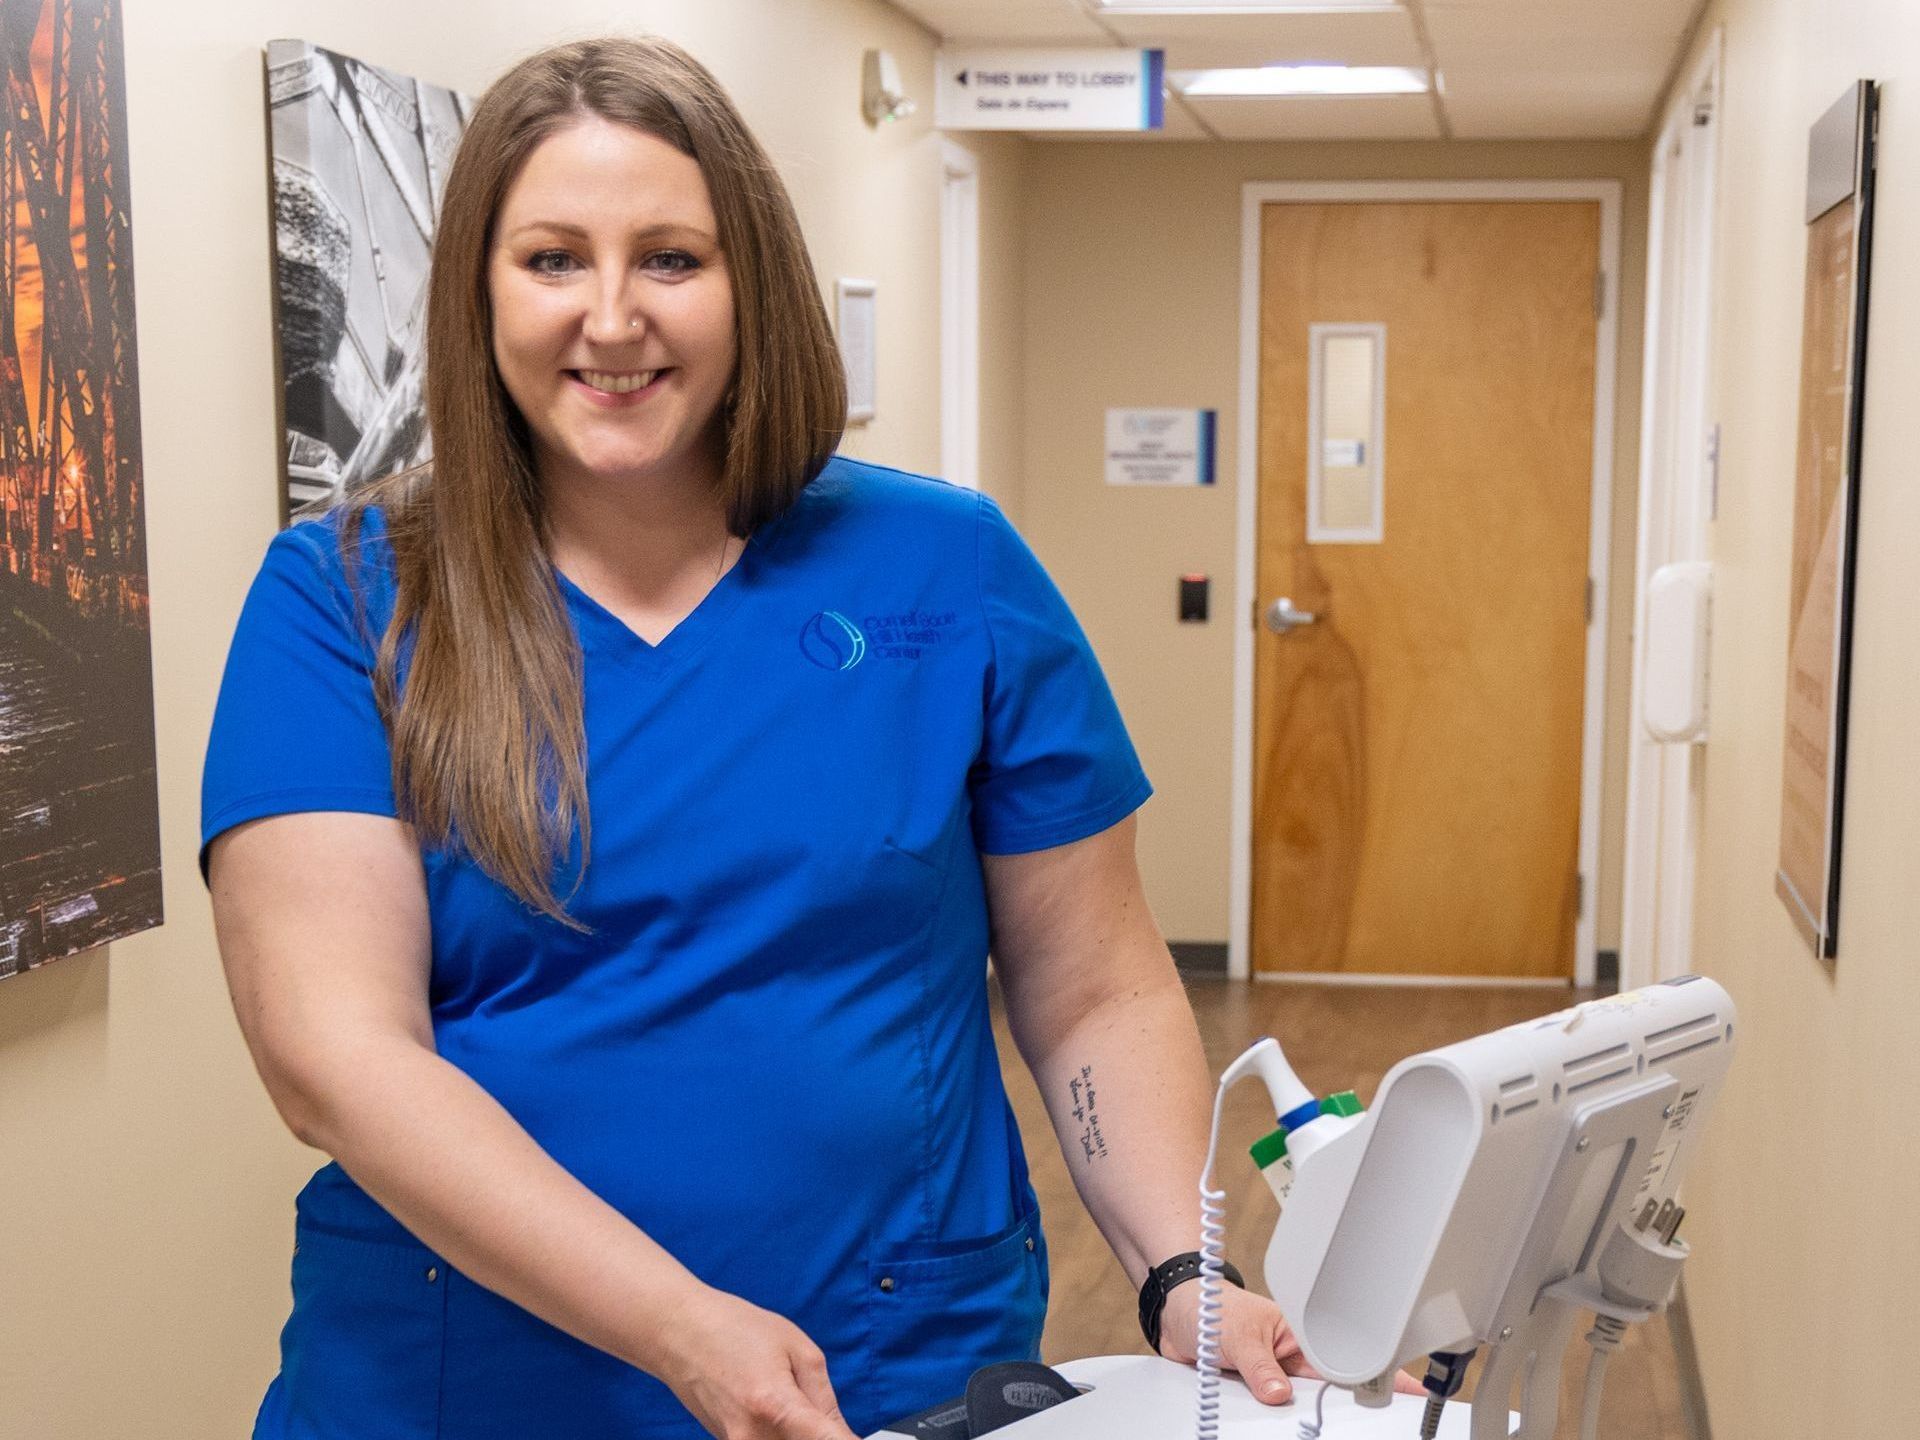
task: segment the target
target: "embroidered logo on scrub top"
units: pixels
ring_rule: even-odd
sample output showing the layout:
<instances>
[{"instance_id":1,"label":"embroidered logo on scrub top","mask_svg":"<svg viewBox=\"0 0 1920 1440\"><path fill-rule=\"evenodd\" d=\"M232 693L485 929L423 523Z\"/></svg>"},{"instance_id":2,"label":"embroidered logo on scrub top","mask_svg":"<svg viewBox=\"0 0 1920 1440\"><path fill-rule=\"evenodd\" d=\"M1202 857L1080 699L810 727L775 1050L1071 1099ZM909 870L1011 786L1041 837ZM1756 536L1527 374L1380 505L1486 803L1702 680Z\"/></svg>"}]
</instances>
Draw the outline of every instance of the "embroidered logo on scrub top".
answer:
<instances>
[{"instance_id":1,"label":"embroidered logo on scrub top","mask_svg":"<svg viewBox=\"0 0 1920 1440\"><path fill-rule=\"evenodd\" d=\"M916 610L892 614L870 614L862 617L862 626L872 645L874 654L881 659L916 661L940 646L958 617L956 611L938 612Z\"/></svg>"},{"instance_id":2,"label":"embroidered logo on scrub top","mask_svg":"<svg viewBox=\"0 0 1920 1440\"><path fill-rule=\"evenodd\" d=\"M814 664L828 670L845 671L857 666L867 653L867 641L860 628L841 613L829 611L814 615L802 629L799 642L802 653Z\"/></svg>"},{"instance_id":3,"label":"embroidered logo on scrub top","mask_svg":"<svg viewBox=\"0 0 1920 1440\"><path fill-rule=\"evenodd\" d=\"M814 615L801 630L800 648L810 661L827 670L850 670L870 653L877 659L916 662L941 645L958 618L957 612L914 611L863 615L858 625L842 613L830 611Z\"/></svg>"}]
</instances>

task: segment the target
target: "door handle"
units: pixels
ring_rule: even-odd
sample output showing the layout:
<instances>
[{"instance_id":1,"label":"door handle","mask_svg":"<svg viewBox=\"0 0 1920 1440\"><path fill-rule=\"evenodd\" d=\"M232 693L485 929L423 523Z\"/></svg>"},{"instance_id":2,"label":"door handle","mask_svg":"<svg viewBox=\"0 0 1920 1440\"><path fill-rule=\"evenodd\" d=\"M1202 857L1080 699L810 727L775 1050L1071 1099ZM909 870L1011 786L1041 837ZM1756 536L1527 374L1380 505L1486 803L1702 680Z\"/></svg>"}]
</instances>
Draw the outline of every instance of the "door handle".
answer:
<instances>
[{"instance_id":1,"label":"door handle","mask_svg":"<svg viewBox=\"0 0 1920 1440\"><path fill-rule=\"evenodd\" d=\"M1300 626L1315 623L1318 617L1315 613L1302 611L1296 608L1289 597L1280 597L1266 611L1264 617L1265 623L1270 630L1283 635Z\"/></svg>"}]
</instances>

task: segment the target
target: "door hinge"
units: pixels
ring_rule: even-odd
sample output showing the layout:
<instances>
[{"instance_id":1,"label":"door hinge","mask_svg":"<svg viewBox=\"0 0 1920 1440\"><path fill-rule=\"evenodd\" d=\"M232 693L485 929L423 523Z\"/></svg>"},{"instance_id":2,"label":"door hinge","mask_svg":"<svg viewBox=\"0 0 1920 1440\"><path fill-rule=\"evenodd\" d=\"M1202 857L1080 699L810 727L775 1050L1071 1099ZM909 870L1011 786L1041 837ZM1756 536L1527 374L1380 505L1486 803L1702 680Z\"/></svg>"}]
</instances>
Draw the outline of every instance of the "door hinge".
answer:
<instances>
[{"instance_id":1,"label":"door hinge","mask_svg":"<svg viewBox=\"0 0 1920 1440\"><path fill-rule=\"evenodd\" d=\"M1596 320L1604 319L1607 293L1607 276L1605 271L1596 271L1594 277L1593 300L1593 312Z\"/></svg>"},{"instance_id":2,"label":"door hinge","mask_svg":"<svg viewBox=\"0 0 1920 1440\"><path fill-rule=\"evenodd\" d=\"M1584 918L1585 910L1585 874L1576 872L1576 918Z\"/></svg>"},{"instance_id":3,"label":"door hinge","mask_svg":"<svg viewBox=\"0 0 1920 1440\"><path fill-rule=\"evenodd\" d=\"M1591 625L1594 617L1595 593L1595 581L1590 575L1585 582L1584 606L1586 623Z\"/></svg>"}]
</instances>

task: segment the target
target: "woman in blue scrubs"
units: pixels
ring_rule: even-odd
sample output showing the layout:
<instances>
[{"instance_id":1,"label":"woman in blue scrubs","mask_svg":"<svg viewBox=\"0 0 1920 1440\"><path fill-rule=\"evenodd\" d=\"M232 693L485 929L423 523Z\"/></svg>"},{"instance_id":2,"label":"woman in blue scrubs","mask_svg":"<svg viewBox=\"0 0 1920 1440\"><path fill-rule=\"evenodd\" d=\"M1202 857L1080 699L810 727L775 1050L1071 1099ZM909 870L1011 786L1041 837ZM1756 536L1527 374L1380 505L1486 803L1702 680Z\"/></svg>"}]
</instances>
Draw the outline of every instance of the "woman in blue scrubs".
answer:
<instances>
[{"instance_id":1,"label":"woman in blue scrubs","mask_svg":"<svg viewBox=\"0 0 1920 1440\"><path fill-rule=\"evenodd\" d=\"M1081 1194L1133 1280L1194 1243L1209 1082L1189 1009L1139 888L1131 815L1150 792L1090 648L1057 591L993 502L970 491L833 456L845 411L840 367L792 209L772 167L710 75L667 43L595 40L542 53L509 72L478 105L449 178L430 288L427 403L437 459L273 540L231 646L204 773L202 857L238 1018L271 1097L297 1136L333 1157L299 1196L291 1314L257 1437L842 1440L956 1393L976 1366L1037 1355L1047 1291L1046 1247L992 1040L984 973L991 945L1014 1036L1040 1084ZM1271 1401L1298 1352L1269 1301L1228 1292L1225 1355ZM1162 1353L1192 1358L1197 1286L1167 1299Z\"/></svg>"}]
</instances>

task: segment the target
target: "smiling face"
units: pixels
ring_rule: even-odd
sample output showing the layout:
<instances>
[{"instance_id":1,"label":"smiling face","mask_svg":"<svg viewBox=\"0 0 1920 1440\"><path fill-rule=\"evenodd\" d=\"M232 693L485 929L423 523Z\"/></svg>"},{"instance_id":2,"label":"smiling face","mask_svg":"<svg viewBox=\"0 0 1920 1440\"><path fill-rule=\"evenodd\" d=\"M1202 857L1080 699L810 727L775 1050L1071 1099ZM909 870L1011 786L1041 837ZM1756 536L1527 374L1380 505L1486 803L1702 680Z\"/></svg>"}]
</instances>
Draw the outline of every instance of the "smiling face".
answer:
<instances>
[{"instance_id":1,"label":"smiling face","mask_svg":"<svg viewBox=\"0 0 1920 1440\"><path fill-rule=\"evenodd\" d=\"M707 187L697 162L651 134L589 115L552 134L533 150L507 191L495 220L488 266L494 358L505 388L527 423L541 485L712 484L723 462L719 411L735 368L734 300Z\"/></svg>"}]
</instances>

